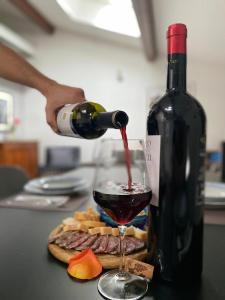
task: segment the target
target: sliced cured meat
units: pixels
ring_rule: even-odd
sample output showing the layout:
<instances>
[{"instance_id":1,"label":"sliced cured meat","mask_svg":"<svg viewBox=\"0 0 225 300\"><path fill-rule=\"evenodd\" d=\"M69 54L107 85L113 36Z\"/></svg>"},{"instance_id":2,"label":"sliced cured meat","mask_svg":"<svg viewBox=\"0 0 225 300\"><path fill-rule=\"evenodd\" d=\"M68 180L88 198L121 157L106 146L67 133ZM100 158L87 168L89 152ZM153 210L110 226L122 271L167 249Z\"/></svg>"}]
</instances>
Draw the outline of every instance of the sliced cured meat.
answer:
<instances>
[{"instance_id":1,"label":"sliced cured meat","mask_svg":"<svg viewBox=\"0 0 225 300\"><path fill-rule=\"evenodd\" d=\"M69 237L70 238L74 233L72 232L64 232L55 240L55 244L60 245L67 241Z\"/></svg>"},{"instance_id":2,"label":"sliced cured meat","mask_svg":"<svg viewBox=\"0 0 225 300\"><path fill-rule=\"evenodd\" d=\"M48 238L48 242L51 243L55 242L56 239L60 237L63 232L63 225L59 225L53 232L51 232Z\"/></svg>"},{"instance_id":3,"label":"sliced cured meat","mask_svg":"<svg viewBox=\"0 0 225 300\"><path fill-rule=\"evenodd\" d=\"M66 241L64 241L63 246L64 247L67 249L68 249L68 247L71 243L76 241L76 240L80 238L82 233L80 232L74 232L73 234L66 239Z\"/></svg>"},{"instance_id":4,"label":"sliced cured meat","mask_svg":"<svg viewBox=\"0 0 225 300\"><path fill-rule=\"evenodd\" d=\"M69 249L75 249L89 238L90 235L87 233L81 233L80 237L75 241L71 243L66 247Z\"/></svg>"},{"instance_id":5,"label":"sliced cured meat","mask_svg":"<svg viewBox=\"0 0 225 300\"><path fill-rule=\"evenodd\" d=\"M58 233L58 234L50 236L48 239L48 242L51 243L55 242L61 235L63 233Z\"/></svg>"},{"instance_id":6,"label":"sliced cured meat","mask_svg":"<svg viewBox=\"0 0 225 300\"><path fill-rule=\"evenodd\" d=\"M120 254L120 239L118 236L118 243L116 248L112 251L111 250L111 254L116 255Z\"/></svg>"},{"instance_id":7,"label":"sliced cured meat","mask_svg":"<svg viewBox=\"0 0 225 300\"><path fill-rule=\"evenodd\" d=\"M112 254L118 247L119 242L119 238L114 236L109 236L108 244L107 247L106 251L108 254Z\"/></svg>"},{"instance_id":8,"label":"sliced cured meat","mask_svg":"<svg viewBox=\"0 0 225 300\"><path fill-rule=\"evenodd\" d=\"M118 236L118 242L117 247L114 249L115 250L110 253L114 255L119 255L120 253L120 239ZM125 237L123 241L122 239L122 248L125 253L126 253L126 242Z\"/></svg>"},{"instance_id":9,"label":"sliced cured meat","mask_svg":"<svg viewBox=\"0 0 225 300\"><path fill-rule=\"evenodd\" d=\"M56 234L51 234L48 239L48 242L51 243L55 242L62 234L62 231L61 231Z\"/></svg>"},{"instance_id":10,"label":"sliced cured meat","mask_svg":"<svg viewBox=\"0 0 225 300\"><path fill-rule=\"evenodd\" d=\"M98 248L103 238L103 236L98 236L96 240L90 248L94 251Z\"/></svg>"},{"instance_id":11,"label":"sliced cured meat","mask_svg":"<svg viewBox=\"0 0 225 300\"><path fill-rule=\"evenodd\" d=\"M110 235L91 235L88 233L80 231L68 231L66 232L61 232L54 236L52 236L49 242L53 242L57 245L62 248L69 249L75 249L81 251L89 247L97 254L104 253L114 255L120 255L120 238ZM130 236L126 236L122 242L122 246L125 254L130 254L141 249L145 247L145 242L134 237Z\"/></svg>"},{"instance_id":12,"label":"sliced cured meat","mask_svg":"<svg viewBox=\"0 0 225 300\"><path fill-rule=\"evenodd\" d=\"M98 237L97 235L92 235L94 236L89 236L89 238L83 243L79 245L76 249L76 250L80 250L80 251L85 249L89 247L95 242Z\"/></svg>"},{"instance_id":13,"label":"sliced cured meat","mask_svg":"<svg viewBox=\"0 0 225 300\"><path fill-rule=\"evenodd\" d=\"M129 239L129 237L125 237L124 241L123 241L125 245L124 248L124 250L125 254L129 254L133 252L135 249L136 251L136 245L133 240Z\"/></svg>"},{"instance_id":14,"label":"sliced cured meat","mask_svg":"<svg viewBox=\"0 0 225 300\"><path fill-rule=\"evenodd\" d=\"M98 248L95 250L95 253L99 254L102 253L106 253L108 243L109 237L108 235L103 235L105 236L101 236L103 237Z\"/></svg>"},{"instance_id":15,"label":"sliced cured meat","mask_svg":"<svg viewBox=\"0 0 225 300\"><path fill-rule=\"evenodd\" d=\"M139 250L145 247L145 242L134 237L129 237L129 239L133 241L135 244L135 251Z\"/></svg>"},{"instance_id":16,"label":"sliced cured meat","mask_svg":"<svg viewBox=\"0 0 225 300\"><path fill-rule=\"evenodd\" d=\"M144 248L145 244L144 242L133 237L127 236L126 236L122 242L122 246L125 253L125 254L129 254L141 249ZM119 240L116 248L110 252L110 254L117 255L121 254L120 253L120 242Z\"/></svg>"},{"instance_id":17,"label":"sliced cured meat","mask_svg":"<svg viewBox=\"0 0 225 300\"><path fill-rule=\"evenodd\" d=\"M73 241L78 238L80 233L78 232L64 232L66 233L62 233L64 234L58 238L55 242L57 245L64 248L65 247Z\"/></svg>"}]
</instances>

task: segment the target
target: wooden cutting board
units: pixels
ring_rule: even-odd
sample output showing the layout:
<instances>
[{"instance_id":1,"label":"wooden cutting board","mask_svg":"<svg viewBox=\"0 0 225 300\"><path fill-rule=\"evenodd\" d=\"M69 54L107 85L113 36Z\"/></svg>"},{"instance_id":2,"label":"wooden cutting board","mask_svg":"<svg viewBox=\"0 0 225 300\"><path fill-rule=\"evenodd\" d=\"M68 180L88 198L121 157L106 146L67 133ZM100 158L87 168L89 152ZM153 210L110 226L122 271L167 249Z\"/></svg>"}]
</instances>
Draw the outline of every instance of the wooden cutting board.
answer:
<instances>
[{"instance_id":1,"label":"wooden cutting board","mask_svg":"<svg viewBox=\"0 0 225 300\"><path fill-rule=\"evenodd\" d=\"M53 244L48 244L48 249L51 254L57 259L63 262L68 264L70 259L75 255L79 253L79 251L73 250L68 250L61 248L57 245ZM111 269L118 268L120 264L120 257L116 255L100 254L99 254L95 256L97 256L103 267L103 268L107 269ZM142 261L144 260L147 255L147 249L145 248L135 253L125 256L127 257ZM61 226L57 226L50 234L49 237L56 234L59 230Z\"/></svg>"}]
</instances>

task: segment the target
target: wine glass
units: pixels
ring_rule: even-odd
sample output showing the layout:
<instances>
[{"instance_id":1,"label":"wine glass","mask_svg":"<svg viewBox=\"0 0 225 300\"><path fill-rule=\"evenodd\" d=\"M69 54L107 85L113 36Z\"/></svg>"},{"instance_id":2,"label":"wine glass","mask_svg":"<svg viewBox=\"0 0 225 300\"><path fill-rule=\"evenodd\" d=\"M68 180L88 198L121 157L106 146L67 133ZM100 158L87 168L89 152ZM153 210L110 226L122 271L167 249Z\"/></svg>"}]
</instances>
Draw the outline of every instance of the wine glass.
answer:
<instances>
[{"instance_id":1,"label":"wine glass","mask_svg":"<svg viewBox=\"0 0 225 300\"><path fill-rule=\"evenodd\" d=\"M125 272L124 267L124 252L123 241L127 225L149 204L152 195L147 172L144 147L144 142L141 140L128 140L129 150L125 150L127 143L120 139L108 139L102 141L98 157L96 173L94 183L94 188L93 195L96 202L118 225L120 237L120 265L119 270L113 270L102 275L98 283L98 291L106 298L115 300L124 299L140 299L146 292L148 288L148 283L144 278Z\"/></svg>"}]
</instances>

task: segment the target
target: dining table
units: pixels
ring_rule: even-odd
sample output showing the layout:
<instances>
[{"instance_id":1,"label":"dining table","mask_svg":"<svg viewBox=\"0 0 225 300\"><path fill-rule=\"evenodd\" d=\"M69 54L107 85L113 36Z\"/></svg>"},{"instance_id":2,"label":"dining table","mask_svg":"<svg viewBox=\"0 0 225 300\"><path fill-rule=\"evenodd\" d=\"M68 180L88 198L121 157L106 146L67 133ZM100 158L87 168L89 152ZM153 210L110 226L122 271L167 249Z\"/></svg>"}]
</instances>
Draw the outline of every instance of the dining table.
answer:
<instances>
[{"instance_id":1,"label":"dining table","mask_svg":"<svg viewBox=\"0 0 225 300\"><path fill-rule=\"evenodd\" d=\"M19 208L6 208L0 207L0 300L92 300L103 299L97 289L98 278L84 281L74 279L67 274L67 265L54 258L48 251L48 235L63 219L72 216L73 212L60 211L34 210ZM203 271L201 280L197 283L192 278L182 284L177 285L169 283L153 281L149 283L149 288L147 293L143 299L154 300L225 300L225 225L211 224L205 224L204 229L204 244ZM88 207L96 207L90 190L88 194L88 200L79 207L79 210L84 210Z\"/></svg>"}]
</instances>

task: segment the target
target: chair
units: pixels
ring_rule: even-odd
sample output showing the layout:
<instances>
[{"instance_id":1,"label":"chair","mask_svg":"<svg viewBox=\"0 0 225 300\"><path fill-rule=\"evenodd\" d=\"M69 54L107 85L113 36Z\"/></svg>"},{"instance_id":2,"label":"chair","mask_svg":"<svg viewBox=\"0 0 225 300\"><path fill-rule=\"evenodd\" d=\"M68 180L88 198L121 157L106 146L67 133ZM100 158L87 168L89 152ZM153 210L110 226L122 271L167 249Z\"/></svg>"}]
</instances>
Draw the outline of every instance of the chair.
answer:
<instances>
[{"instance_id":1,"label":"chair","mask_svg":"<svg viewBox=\"0 0 225 300\"><path fill-rule=\"evenodd\" d=\"M78 147L62 146L56 146L54 147L50 147L46 148L46 162L44 168L45 171L56 172L68 171L72 169L77 168L80 163L80 148Z\"/></svg>"},{"instance_id":2,"label":"chair","mask_svg":"<svg viewBox=\"0 0 225 300\"><path fill-rule=\"evenodd\" d=\"M27 175L24 170L18 167L10 166L0 166L0 198L5 198L15 194L22 191L23 189L24 184L29 180Z\"/></svg>"}]
</instances>

